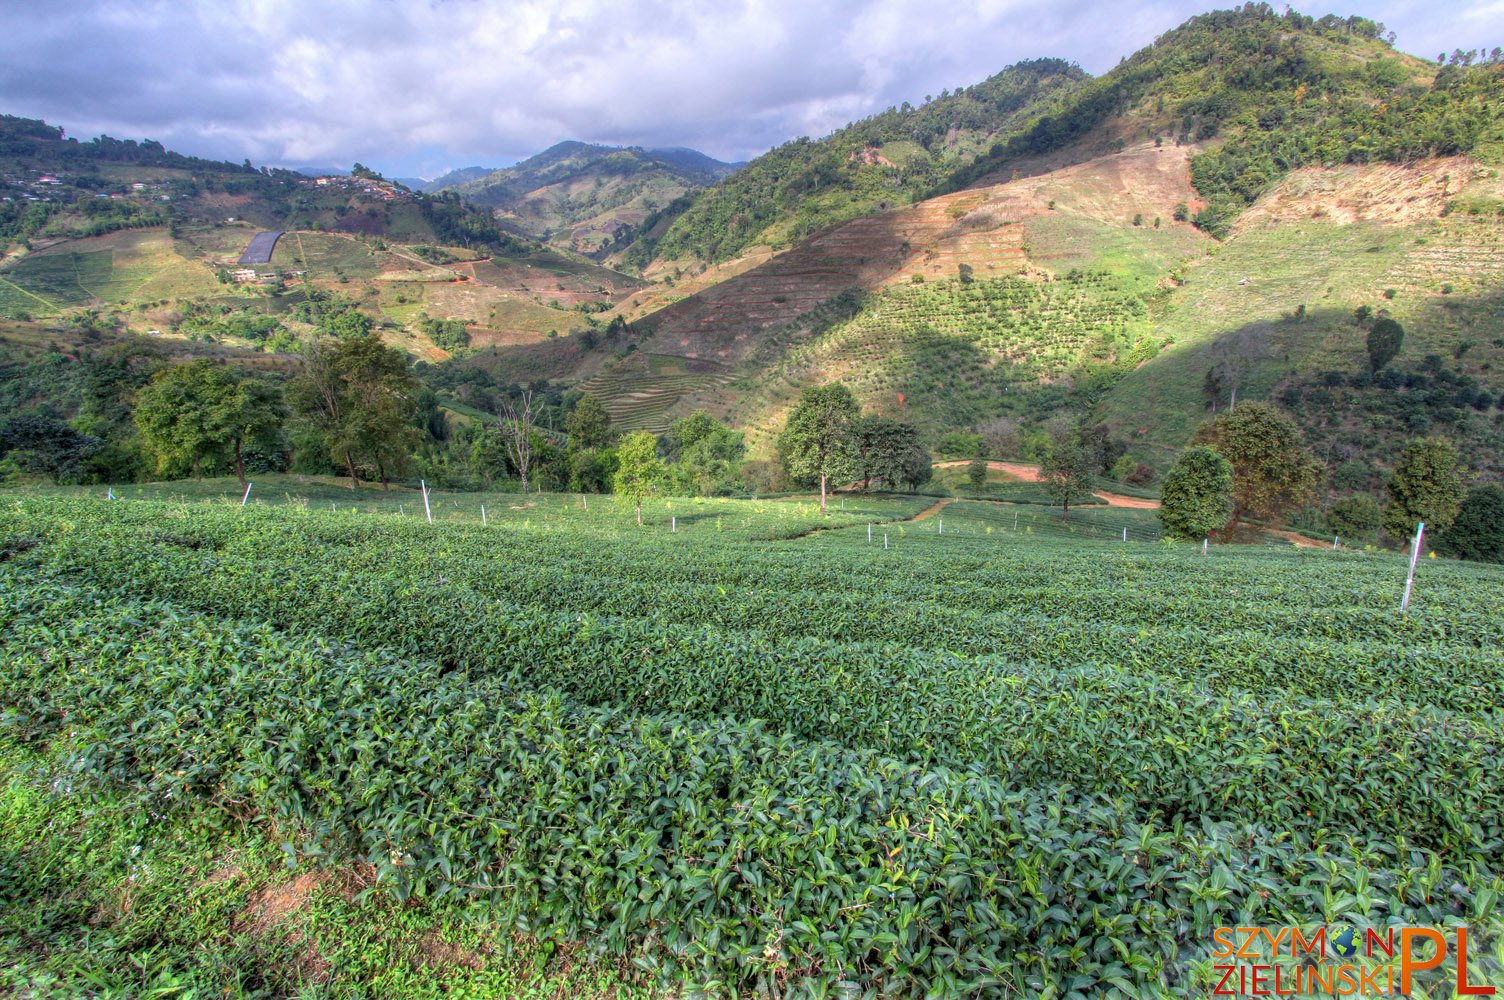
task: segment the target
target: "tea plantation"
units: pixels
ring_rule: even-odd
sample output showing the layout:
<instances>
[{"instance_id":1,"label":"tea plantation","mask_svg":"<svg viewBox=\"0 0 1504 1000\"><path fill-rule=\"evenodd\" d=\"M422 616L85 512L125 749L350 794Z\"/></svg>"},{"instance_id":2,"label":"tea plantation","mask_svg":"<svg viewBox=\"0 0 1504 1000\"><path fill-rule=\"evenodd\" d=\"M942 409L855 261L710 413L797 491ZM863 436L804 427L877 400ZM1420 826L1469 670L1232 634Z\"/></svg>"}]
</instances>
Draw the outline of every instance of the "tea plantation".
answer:
<instances>
[{"instance_id":1,"label":"tea plantation","mask_svg":"<svg viewBox=\"0 0 1504 1000\"><path fill-rule=\"evenodd\" d=\"M612 497L443 497L430 525L413 495L261 504L9 494L0 500L0 961L0 989L35 995L442 996L810 995L815 996L1205 996L1214 984L1211 931L1232 925L1469 925L1477 981L1499 982L1504 853L1504 572L1436 560L1422 562L1409 614L1398 611L1406 564L1394 554L1247 546L1202 549L1154 541L1153 511L1075 510L1067 523L1035 506L959 500L937 511L929 498L846 498L823 521L808 500L649 502L643 527Z\"/></svg>"}]
</instances>

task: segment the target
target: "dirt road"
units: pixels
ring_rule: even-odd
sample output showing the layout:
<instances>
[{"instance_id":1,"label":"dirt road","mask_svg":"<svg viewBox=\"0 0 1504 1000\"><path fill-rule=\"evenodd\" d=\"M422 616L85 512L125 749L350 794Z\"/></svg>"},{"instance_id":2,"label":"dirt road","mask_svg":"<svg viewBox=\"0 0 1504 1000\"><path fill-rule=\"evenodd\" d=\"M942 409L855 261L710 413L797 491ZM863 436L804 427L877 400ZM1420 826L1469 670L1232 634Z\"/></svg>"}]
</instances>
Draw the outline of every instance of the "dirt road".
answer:
<instances>
[{"instance_id":1,"label":"dirt road","mask_svg":"<svg viewBox=\"0 0 1504 1000\"><path fill-rule=\"evenodd\" d=\"M989 461L988 466L990 470L1003 472L1025 482L1035 483L1040 481L1040 472L1038 466L1019 463L998 461ZM1151 510L1160 508L1160 501L1127 496L1103 491L1093 491L1095 495L1114 507ZM968 460L954 460L935 464L935 468L948 468L970 465Z\"/></svg>"}]
</instances>

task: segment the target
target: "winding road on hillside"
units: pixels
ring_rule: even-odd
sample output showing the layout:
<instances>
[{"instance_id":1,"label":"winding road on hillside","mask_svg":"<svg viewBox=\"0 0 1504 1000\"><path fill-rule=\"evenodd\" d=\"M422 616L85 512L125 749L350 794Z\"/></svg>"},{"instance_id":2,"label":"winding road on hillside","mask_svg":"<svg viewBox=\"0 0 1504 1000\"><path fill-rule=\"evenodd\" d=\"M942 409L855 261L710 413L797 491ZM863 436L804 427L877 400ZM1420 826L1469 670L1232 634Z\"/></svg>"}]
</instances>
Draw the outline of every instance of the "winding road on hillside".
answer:
<instances>
[{"instance_id":1,"label":"winding road on hillside","mask_svg":"<svg viewBox=\"0 0 1504 1000\"><path fill-rule=\"evenodd\" d=\"M988 461L989 470L1002 472L1024 482L1039 482L1041 478L1039 466L1012 462ZM1160 501L1134 497L1102 491L1093 491L1093 495L1103 500L1110 506L1114 507L1138 509L1159 509ZM934 464L936 468L949 468L970 465L970 460L953 460Z\"/></svg>"}]
</instances>

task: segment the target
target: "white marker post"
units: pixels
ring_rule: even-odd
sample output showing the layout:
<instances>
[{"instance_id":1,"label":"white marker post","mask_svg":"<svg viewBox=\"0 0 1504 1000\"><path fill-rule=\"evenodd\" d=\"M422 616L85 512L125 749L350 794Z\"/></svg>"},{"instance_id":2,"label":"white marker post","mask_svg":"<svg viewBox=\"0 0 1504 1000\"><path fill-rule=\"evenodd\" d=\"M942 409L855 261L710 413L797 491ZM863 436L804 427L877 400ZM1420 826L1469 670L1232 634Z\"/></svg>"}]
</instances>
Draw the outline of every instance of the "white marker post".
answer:
<instances>
[{"instance_id":1,"label":"white marker post","mask_svg":"<svg viewBox=\"0 0 1504 1000\"><path fill-rule=\"evenodd\" d=\"M1122 541L1126 543L1128 539L1128 534L1127 529L1125 526L1122 533Z\"/></svg>"},{"instance_id":2,"label":"white marker post","mask_svg":"<svg viewBox=\"0 0 1504 1000\"><path fill-rule=\"evenodd\" d=\"M1412 554L1401 606L1402 613L1406 613L1410 600L1414 575L1423 538L1424 528L1424 522L1419 522L1416 535L1412 545Z\"/></svg>"},{"instance_id":3,"label":"white marker post","mask_svg":"<svg viewBox=\"0 0 1504 1000\"><path fill-rule=\"evenodd\" d=\"M884 533L884 546L885 550L889 548L889 542L887 533Z\"/></svg>"},{"instance_id":4,"label":"white marker post","mask_svg":"<svg viewBox=\"0 0 1504 1000\"><path fill-rule=\"evenodd\" d=\"M429 524L433 524L428 492L426 488L426 481L420 480L426 516Z\"/></svg>"},{"instance_id":5,"label":"white marker post","mask_svg":"<svg viewBox=\"0 0 1504 1000\"><path fill-rule=\"evenodd\" d=\"M867 540L870 545L872 538L872 524L869 522L867 526Z\"/></svg>"},{"instance_id":6,"label":"white marker post","mask_svg":"<svg viewBox=\"0 0 1504 1000\"><path fill-rule=\"evenodd\" d=\"M484 505L482 504L480 508L482 515L483 527L488 525L486 510Z\"/></svg>"},{"instance_id":7,"label":"white marker post","mask_svg":"<svg viewBox=\"0 0 1504 1000\"><path fill-rule=\"evenodd\" d=\"M1209 537L1205 537L1203 543L1203 556L1208 555L1209 551Z\"/></svg>"},{"instance_id":8,"label":"white marker post","mask_svg":"<svg viewBox=\"0 0 1504 1000\"><path fill-rule=\"evenodd\" d=\"M941 518L937 518L938 522L938 534L943 536L943 517L939 517Z\"/></svg>"},{"instance_id":9,"label":"white marker post","mask_svg":"<svg viewBox=\"0 0 1504 1000\"><path fill-rule=\"evenodd\" d=\"M1018 526L1018 519L1019 517L1018 512L1015 512L1015 517L1013 526L1013 530L1017 532Z\"/></svg>"},{"instance_id":10,"label":"white marker post","mask_svg":"<svg viewBox=\"0 0 1504 1000\"><path fill-rule=\"evenodd\" d=\"M246 506L250 492L254 483L248 482L240 505L242 508Z\"/></svg>"},{"instance_id":11,"label":"white marker post","mask_svg":"<svg viewBox=\"0 0 1504 1000\"><path fill-rule=\"evenodd\" d=\"M676 533L677 527L677 521L676 516L671 516L671 533Z\"/></svg>"},{"instance_id":12,"label":"white marker post","mask_svg":"<svg viewBox=\"0 0 1504 1000\"><path fill-rule=\"evenodd\" d=\"M1339 549L1340 536L1334 535L1334 539L1332 547L1334 551Z\"/></svg>"}]
</instances>

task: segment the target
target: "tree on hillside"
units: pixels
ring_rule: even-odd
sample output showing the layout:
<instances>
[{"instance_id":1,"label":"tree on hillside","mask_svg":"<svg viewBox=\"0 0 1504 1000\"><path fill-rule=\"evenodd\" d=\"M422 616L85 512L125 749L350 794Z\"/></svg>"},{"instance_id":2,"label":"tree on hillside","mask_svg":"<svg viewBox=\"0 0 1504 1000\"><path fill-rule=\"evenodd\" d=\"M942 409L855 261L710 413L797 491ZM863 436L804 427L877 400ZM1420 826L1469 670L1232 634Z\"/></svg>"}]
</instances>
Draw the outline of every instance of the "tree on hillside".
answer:
<instances>
[{"instance_id":1,"label":"tree on hillside","mask_svg":"<svg viewBox=\"0 0 1504 1000\"><path fill-rule=\"evenodd\" d=\"M1226 525L1234 509L1230 491L1233 471L1231 464L1211 447L1197 446L1183 452L1166 475L1161 486L1161 502L1159 516L1166 532L1173 537L1192 539L1204 538Z\"/></svg>"},{"instance_id":2,"label":"tree on hillside","mask_svg":"<svg viewBox=\"0 0 1504 1000\"><path fill-rule=\"evenodd\" d=\"M332 460L346 469L353 490L358 486L360 467L374 468L383 484L406 463L420 436L413 422L417 412L418 383L408 369L407 360L401 352L384 346L376 335L369 333L335 338L320 338L306 349L304 371L288 384L288 398L294 411L322 441Z\"/></svg>"},{"instance_id":3,"label":"tree on hillside","mask_svg":"<svg viewBox=\"0 0 1504 1000\"><path fill-rule=\"evenodd\" d=\"M1432 531L1441 531L1451 525L1457 516L1464 498L1464 485L1456 447L1450 440L1438 437L1428 437L1408 442L1385 486L1388 499L1384 515L1384 529L1401 542L1414 533L1419 522L1424 522Z\"/></svg>"},{"instance_id":4,"label":"tree on hillside","mask_svg":"<svg viewBox=\"0 0 1504 1000\"><path fill-rule=\"evenodd\" d=\"M1299 428L1289 416L1265 403L1250 403L1238 409L1226 411L1201 426L1192 438L1192 444L1209 445L1231 463L1233 470L1231 493L1234 505L1227 527L1231 528L1246 516L1273 518L1292 507L1310 501L1321 478L1322 466L1303 448Z\"/></svg>"},{"instance_id":5,"label":"tree on hillside","mask_svg":"<svg viewBox=\"0 0 1504 1000\"><path fill-rule=\"evenodd\" d=\"M1400 352L1402 348L1405 332L1402 326L1394 320L1385 316L1374 323L1367 336L1367 347L1372 372L1376 374L1390 363Z\"/></svg>"},{"instance_id":6,"label":"tree on hillside","mask_svg":"<svg viewBox=\"0 0 1504 1000\"><path fill-rule=\"evenodd\" d=\"M231 462L242 487L246 485L244 454L248 444L274 449L281 446L281 428L287 414L280 389L259 379L239 380L224 366L205 359L163 370L138 394L134 420L161 475L200 474L205 461Z\"/></svg>"},{"instance_id":7,"label":"tree on hillside","mask_svg":"<svg viewBox=\"0 0 1504 1000\"><path fill-rule=\"evenodd\" d=\"M831 480L849 478L854 472L850 434L851 426L859 414L858 406L850 391L843 383L837 383L805 389L777 444L785 469L791 481L803 485L819 483L821 514L826 513L826 500Z\"/></svg>"},{"instance_id":8,"label":"tree on hillside","mask_svg":"<svg viewBox=\"0 0 1504 1000\"><path fill-rule=\"evenodd\" d=\"M532 464L534 449L534 427L538 408L532 388L523 388L515 398L509 396L502 398L501 405L503 410L502 433L507 455L519 474L521 490L525 495L529 490L529 474Z\"/></svg>"},{"instance_id":9,"label":"tree on hillside","mask_svg":"<svg viewBox=\"0 0 1504 1000\"><path fill-rule=\"evenodd\" d=\"M613 479L614 493L629 497L634 501L637 525L642 525L642 503L644 498L663 489L668 480L668 468L657 456L657 437L649 431L640 431L625 436L617 447L618 466Z\"/></svg>"},{"instance_id":10,"label":"tree on hillside","mask_svg":"<svg viewBox=\"0 0 1504 1000\"><path fill-rule=\"evenodd\" d=\"M595 395L586 394L581 396L565 420L565 428L570 450L605 448L609 446L614 436L610 416Z\"/></svg>"},{"instance_id":11,"label":"tree on hillside","mask_svg":"<svg viewBox=\"0 0 1504 1000\"><path fill-rule=\"evenodd\" d=\"M1470 490L1462 503L1456 519L1441 535L1440 541L1444 550L1464 560L1497 563L1504 563L1504 485L1497 483L1487 483Z\"/></svg>"},{"instance_id":12,"label":"tree on hillside","mask_svg":"<svg viewBox=\"0 0 1504 1000\"><path fill-rule=\"evenodd\" d=\"M931 457L922 444L918 430L911 425L879 415L869 414L857 418L852 425L850 438L854 463L854 477L860 480L864 491L870 488L873 481L879 481L888 489L913 489L929 481L931 474Z\"/></svg>"},{"instance_id":13,"label":"tree on hillside","mask_svg":"<svg viewBox=\"0 0 1504 1000\"><path fill-rule=\"evenodd\" d=\"M567 488L573 492L586 493L609 493L616 468L616 453L610 446L616 436L608 413L595 396L587 394L579 398L565 420L567 439L565 462L567 469Z\"/></svg>"},{"instance_id":14,"label":"tree on hillside","mask_svg":"<svg viewBox=\"0 0 1504 1000\"><path fill-rule=\"evenodd\" d=\"M1267 354L1271 323L1248 324L1229 335L1216 339L1205 350L1211 364L1204 381L1204 388L1214 413L1221 396L1226 395L1229 400L1229 409L1235 409L1238 391L1247 377Z\"/></svg>"},{"instance_id":15,"label":"tree on hillside","mask_svg":"<svg viewBox=\"0 0 1504 1000\"><path fill-rule=\"evenodd\" d=\"M60 419L44 415L25 415L8 418L0 427L0 460L8 461L23 472L46 475L56 484L77 474L87 460L100 449L102 443L99 438L79 432Z\"/></svg>"},{"instance_id":16,"label":"tree on hillside","mask_svg":"<svg viewBox=\"0 0 1504 1000\"><path fill-rule=\"evenodd\" d=\"M283 427L289 413L281 388L261 379L244 379L237 384L235 392L229 404L225 423L230 435L230 446L235 474L242 488L246 487L245 453L247 448L257 446L271 450L284 448Z\"/></svg>"},{"instance_id":17,"label":"tree on hillside","mask_svg":"<svg viewBox=\"0 0 1504 1000\"><path fill-rule=\"evenodd\" d=\"M157 474L171 478L187 474L199 477L204 460L221 457L226 441L221 417L235 382L227 369L208 359L165 369L138 393L134 419L148 450L153 456Z\"/></svg>"},{"instance_id":18,"label":"tree on hillside","mask_svg":"<svg viewBox=\"0 0 1504 1000\"><path fill-rule=\"evenodd\" d=\"M665 437L666 449L690 487L702 495L710 495L720 486L734 481L745 452L743 433L718 422L702 411L698 411L673 423Z\"/></svg>"},{"instance_id":19,"label":"tree on hillside","mask_svg":"<svg viewBox=\"0 0 1504 1000\"><path fill-rule=\"evenodd\" d=\"M982 424L979 429L987 454L993 458L1010 458L1019 454L1022 440L1021 431L1017 420L1007 416L998 416Z\"/></svg>"},{"instance_id":20,"label":"tree on hillside","mask_svg":"<svg viewBox=\"0 0 1504 1000\"><path fill-rule=\"evenodd\" d=\"M1095 483L1100 461L1096 449L1077 429L1059 434L1052 441L1040 468L1040 478L1051 498L1062 506L1062 519L1068 519L1070 503L1079 495L1090 492Z\"/></svg>"},{"instance_id":21,"label":"tree on hillside","mask_svg":"<svg viewBox=\"0 0 1504 1000\"><path fill-rule=\"evenodd\" d=\"M988 471L988 463L986 459L978 457L969 463L967 476L969 484L974 492L979 492L986 486Z\"/></svg>"}]
</instances>

